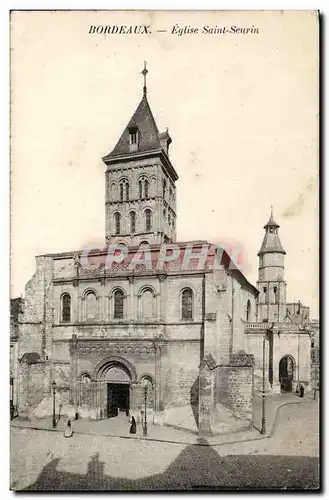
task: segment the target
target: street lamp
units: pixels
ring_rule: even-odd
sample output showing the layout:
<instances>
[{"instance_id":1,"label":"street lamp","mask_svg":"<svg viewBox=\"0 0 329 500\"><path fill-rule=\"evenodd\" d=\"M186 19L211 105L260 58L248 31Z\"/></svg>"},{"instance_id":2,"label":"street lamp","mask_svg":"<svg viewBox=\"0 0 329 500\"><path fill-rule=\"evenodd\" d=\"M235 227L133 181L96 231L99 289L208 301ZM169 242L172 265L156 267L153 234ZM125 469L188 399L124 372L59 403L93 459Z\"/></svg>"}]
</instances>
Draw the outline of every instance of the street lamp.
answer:
<instances>
[{"instance_id":1,"label":"street lamp","mask_svg":"<svg viewBox=\"0 0 329 500\"><path fill-rule=\"evenodd\" d=\"M262 424L260 433L262 434L266 434L266 426L265 407L265 348L266 336L264 336L263 341L263 370L262 399Z\"/></svg>"},{"instance_id":2,"label":"street lamp","mask_svg":"<svg viewBox=\"0 0 329 500\"><path fill-rule=\"evenodd\" d=\"M260 433L263 435L267 434L266 433L266 425L265 404L266 397L265 390L265 350L266 340L270 340L270 334L274 331L271 329L267 330L266 334L263 339L263 370L262 376L263 380L262 381L262 414L261 429Z\"/></svg>"},{"instance_id":3,"label":"street lamp","mask_svg":"<svg viewBox=\"0 0 329 500\"><path fill-rule=\"evenodd\" d=\"M147 436L147 400L148 386L147 381L145 378L143 381L144 399L144 418L143 435L146 436Z\"/></svg>"},{"instance_id":4,"label":"street lamp","mask_svg":"<svg viewBox=\"0 0 329 500\"><path fill-rule=\"evenodd\" d=\"M56 396L56 383L54 380L51 385L52 389L53 399L53 408L52 423L52 427L55 428L56 428L56 414L55 412L56 408L56 404L55 400Z\"/></svg>"},{"instance_id":5,"label":"street lamp","mask_svg":"<svg viewBox=\"0 0 329 500\"><path fill-rule=\"evenodd\" d=\"M10 416L12 420L14 416L14 380L12 376L10 376Z\"/></svg>"}]
</instances>

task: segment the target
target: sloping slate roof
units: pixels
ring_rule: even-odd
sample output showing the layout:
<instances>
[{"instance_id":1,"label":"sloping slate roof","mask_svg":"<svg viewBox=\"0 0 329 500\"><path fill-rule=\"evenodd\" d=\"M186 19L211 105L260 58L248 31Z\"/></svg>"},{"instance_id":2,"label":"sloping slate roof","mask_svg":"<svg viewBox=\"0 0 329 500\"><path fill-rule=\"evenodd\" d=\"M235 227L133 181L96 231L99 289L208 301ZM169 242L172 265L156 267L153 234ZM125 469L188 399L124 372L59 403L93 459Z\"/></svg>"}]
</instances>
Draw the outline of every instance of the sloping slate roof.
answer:
<instances>
[{"instance_id":1,"label":"sloping slate roof","mask_svg":"<svg viewBox=\"0 0 329 500\"><path fill-rule=\"evenodd\" d=\"M104 159L123 154L136 154L135 152L131 153L130 148L130 138L129 127L137 127L139 134L139 142L138 151L142 152L161 149L161 146L159 136L159 132L146 96L144 95L140 103L124 131L119 140L114 148Z\"/></svg>"},{"instance_id":2,"label":"sloping slate roof","mask_svg":"<svg viewBox=\"0 0 329 500\"><path fill-rule=\"evenodd\" d=\"M286 254L285 250L283 248L278 234L276 233L269 233L271 232L264 234L264 238L260 249L258 253L258 256L264 253L272 253L274 252L279 253Z\"/></svg>"}]
</instances>

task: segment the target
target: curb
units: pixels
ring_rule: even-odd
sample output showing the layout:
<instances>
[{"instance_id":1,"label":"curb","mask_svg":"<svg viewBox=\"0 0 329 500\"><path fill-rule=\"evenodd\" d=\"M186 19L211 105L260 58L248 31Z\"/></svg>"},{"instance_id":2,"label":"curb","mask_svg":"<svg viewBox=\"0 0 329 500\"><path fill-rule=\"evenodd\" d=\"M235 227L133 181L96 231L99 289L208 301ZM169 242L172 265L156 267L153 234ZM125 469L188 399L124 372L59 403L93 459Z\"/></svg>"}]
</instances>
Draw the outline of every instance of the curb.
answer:
<instances>
[{"instance_id":1,"label":"curb","mask_svg":"<svg viewBox=\"0 0 329 500\"><path fill-rule=\"evenodd\" d=\"M276 413L274 417L272 427L270 433L265 435L260 435L256 437L247 439L242 439L234 441L229 441L218 443L200 443L196 442L194 443L183 441L178 441L166 439L149 438L142 436L133 436L106 434L97 434L89 432L74 431L74 434L78 435L101 436L121 439L140 440L154 442L164 442L174 444L198 446L219 446L249 442L258 441L271 438L273 436L278 424L278 416L281 409L287 406L292 405L310 404L314 401L307 401L295 401L283 403L276 408ZM27 426L11 424L11 427L41 431L62 433L63 431L56 428L43 428L31 426ZM255 430L259 430L254 427Z\"/></svg>"}]
</instances>

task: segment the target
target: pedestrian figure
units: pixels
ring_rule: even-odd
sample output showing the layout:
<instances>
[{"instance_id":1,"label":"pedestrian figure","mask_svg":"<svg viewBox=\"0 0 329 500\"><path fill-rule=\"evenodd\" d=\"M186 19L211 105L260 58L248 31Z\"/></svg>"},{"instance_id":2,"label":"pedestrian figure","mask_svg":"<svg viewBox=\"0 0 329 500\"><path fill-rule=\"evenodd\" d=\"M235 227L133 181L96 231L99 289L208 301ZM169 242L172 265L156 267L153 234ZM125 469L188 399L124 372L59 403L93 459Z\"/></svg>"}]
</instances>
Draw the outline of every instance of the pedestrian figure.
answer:
<instances>
[{"instance_id":1,"label":"pedestrian figure","mask_svg":"<svg viewBox=\"0 0 329 500\"><path fill-rule=\"evenodd\" d=\"M71 421L69 420L68 419L67 425L64 432L64 437L68 438L72 437L73 433L71 425Z\"/></svg>"},{"instance_id":2,"label":"pedestrian figure","mask_svg":"<svg viewBox=\"0 0 329 500\"><path fill-rule=\"evenodd\" d=\"M134 416L132 416L131 421L130 432L129 430L130 434L136 434L136 422Z\"/></svg>"},{"instance_id":3,"label":"pedestrian figure","mask_svg":"<svg viewBox=\"0 0 329 500\"><path fill-rule=\"evenodd\" d=\"M299 397L304 397L304 386L301 384L300 386Z\"/></svg>"}]
</instances>

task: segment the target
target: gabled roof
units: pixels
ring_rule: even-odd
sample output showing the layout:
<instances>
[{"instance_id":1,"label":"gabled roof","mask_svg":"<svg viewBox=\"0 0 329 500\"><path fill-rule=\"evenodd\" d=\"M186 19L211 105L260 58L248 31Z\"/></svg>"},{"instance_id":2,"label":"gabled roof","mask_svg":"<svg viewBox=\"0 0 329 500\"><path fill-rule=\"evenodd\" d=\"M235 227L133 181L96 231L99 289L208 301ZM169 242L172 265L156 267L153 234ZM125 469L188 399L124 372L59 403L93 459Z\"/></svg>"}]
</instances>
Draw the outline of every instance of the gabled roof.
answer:
<instances>
[{"instance_id":1,"label":"gabled roof","mask_svg":"<svg viewBox=\"0 0 329 500\"><path fill-rule=\"evenodd\" d=\"M157 150L161 150L160 135L146 96L145 93L142 99L136 110L125 129L113 150L102 159L104 160L121 155L130 154L134 155L137 152L132 152L130 146L130 134L129 129L136 127L138 130L138 152L141 152Z\"/></svg>"}]
</instances>

